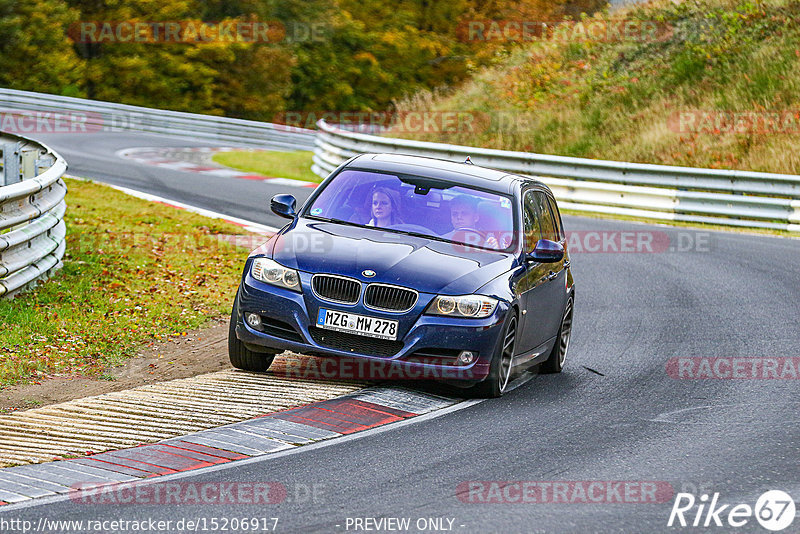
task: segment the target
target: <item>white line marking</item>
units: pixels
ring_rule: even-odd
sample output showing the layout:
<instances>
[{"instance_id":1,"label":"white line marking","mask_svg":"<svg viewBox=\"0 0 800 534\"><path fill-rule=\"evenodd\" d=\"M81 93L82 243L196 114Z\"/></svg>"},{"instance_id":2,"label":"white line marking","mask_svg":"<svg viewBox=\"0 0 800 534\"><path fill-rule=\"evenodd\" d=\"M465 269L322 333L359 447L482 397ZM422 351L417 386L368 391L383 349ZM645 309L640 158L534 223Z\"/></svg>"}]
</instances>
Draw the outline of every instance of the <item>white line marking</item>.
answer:
<instances>
[{"instance_id":1,"label":"white line marking","mask_svg":"<svg viewBox=\"0 0 800 534\"><path fill-rule=\"evenodd\" d=\"M307 181L291 179L287 178L273 178L265 177L265 182L275 185L282 185L296 187L316 187L316 183Z\"/></svg>"},{"instance_id":2,"label":"white line marking","mask_svg":"<svg viewBox=\"0 0 800 534\"><path fill-rule=\"evenodd\" d=\"M213 175L227 177L231 177L235 178L241 176L247 175L253 173L247 173L240 171L229 169L224 169L220 168L220 169L211 170L207 171L201 171L201 174Z\"/></svg>"}]
</instances>

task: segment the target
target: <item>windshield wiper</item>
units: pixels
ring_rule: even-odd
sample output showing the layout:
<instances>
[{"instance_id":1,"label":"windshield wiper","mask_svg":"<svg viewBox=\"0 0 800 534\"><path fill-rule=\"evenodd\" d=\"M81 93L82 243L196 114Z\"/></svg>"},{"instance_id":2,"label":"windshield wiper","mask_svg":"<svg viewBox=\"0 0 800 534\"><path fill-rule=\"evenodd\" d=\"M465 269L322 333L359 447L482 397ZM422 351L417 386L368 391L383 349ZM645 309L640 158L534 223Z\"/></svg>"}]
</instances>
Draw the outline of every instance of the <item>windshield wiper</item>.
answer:
<instances>
[{"instance_id":1,"label":"windshield wiper","mask_svg":"<svg viewBox=\"0 0 800 534\"><path fill-rule=\"evenodd\" d=\"M340 219L315 216L308 216L308 218L321 221L323 222L327 222L346 225L351 226L363 228L370 228L370 227L357 223Z\"/></svg>"},{"instance_id":2,"label":"windshield wiper","mask_svg":"<svg viewBox=\"0 0 800 534\"><path fill-rule=\"evenodd\" d=\"M387 229L387 230L408 235L421 238L439 241L443 242L452 243L451 241L439 236L433 236L417 232L410 231L400 230Z\"/></svg>"}]
</instances>

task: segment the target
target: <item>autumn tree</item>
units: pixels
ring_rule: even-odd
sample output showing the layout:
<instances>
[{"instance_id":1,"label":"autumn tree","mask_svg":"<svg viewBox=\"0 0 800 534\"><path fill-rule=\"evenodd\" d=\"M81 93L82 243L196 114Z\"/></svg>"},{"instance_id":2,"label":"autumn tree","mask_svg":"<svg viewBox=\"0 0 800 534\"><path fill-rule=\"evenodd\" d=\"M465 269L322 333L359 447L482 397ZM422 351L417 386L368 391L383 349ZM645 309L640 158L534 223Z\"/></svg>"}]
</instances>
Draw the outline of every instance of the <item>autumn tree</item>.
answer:
<instances>
[{"instance_id":1,"label":"autumn tree","mask_svg":"<svg viewBox=\"0 0 800 534\"><path fill-rule=\"evenodd\" d=\"M189 112L217 114L268 121L282 111L380 111L390 109L394 102L424 89L450 87L469 77L478 68L496 60L516 43L464 39L463 25L470 20L553 20L596 9L605 3L597 0L411 0L175 0L28 0L0 0L0 85ZM262 22L282 30L256 41L215 39L173 42L124 39L114 34L83 33L93 23L175 22L192 23Z\"/></svg>"},{"instance_id":2,"label":"autumn tree","mask_svg":"<svg viewBox=\"0 0 800 534\"><path fill-rule=\"evenodd\" d=\"M83 82L90 97L104 100L183 111L264 119L283 109L284 99L289 89L289 73L293 60L289 52L269 42L239 42L235 39L214 37L206 41L200 37L178 42L150 35L150 39L129 40L103 39L103 34L95 31L91 40L76 40L75 47L85 60L87 65ZM197 0L181 0L165 3L148 0L131 0L121 3L98 0L69 0L73 7L81 10L81 19L86 22L163 22L196 23L209 22L225 24L249 21L255 17L242 11L256 5L251 3L237 9L235 3L210 4Z\"/></svg>"},{"instance_id":3,"label":"autumn tree","mask_svg":"<svg viewBox=\"0 0 800 534\"><path fill-rule=\"evenodd\" d=\"M0 0L0 86L11 88L77 96L81 95L80 84L82 61L75 53L65 31L66 26L78 19L78 12L71 9L61 0L29 0L25 2L14 0Z\"/></svg>"}]
</instances>

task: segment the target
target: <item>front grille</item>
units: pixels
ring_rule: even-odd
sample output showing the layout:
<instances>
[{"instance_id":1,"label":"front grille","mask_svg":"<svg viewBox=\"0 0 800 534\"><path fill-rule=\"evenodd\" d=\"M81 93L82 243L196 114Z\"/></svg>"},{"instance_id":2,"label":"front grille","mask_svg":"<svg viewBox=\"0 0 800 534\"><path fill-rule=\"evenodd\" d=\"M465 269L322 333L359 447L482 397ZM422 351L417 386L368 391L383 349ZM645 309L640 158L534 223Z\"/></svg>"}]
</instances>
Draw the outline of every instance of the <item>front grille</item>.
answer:
<instances>
[{"instance_id":1,"label":"front grille","mask_svg":"<svg viewBox=\"0 0 800 534\"><path fill-rule=\"evenodd\" d=\"M357 303L360 295L361 284L358 280L342 277L330 275L314 275L312 279L312 289L317 296L323 299L335 302L347 304L353 304Z\"/></svg>"},{"instance_id":2,"label":"front grille","mask_svg":"<svg viewBox=\"0 0 800 534\"><path fill-rule=\"evenodd\" d=\"M314 341L318 344L327 348L360 354L382 357L389 357L398 353L404 346L403 342L370 338L363 336L327 330L312 326L309 331Z\"/></svg>"},{"instance_id":3,"label":"front grille","mask_svg":"<svg viewBox=\"0 0 800 534\"><path fill-rule=\"evenodd\" d=\"M366 306L375 309L380 310L402 312L412 309L416 303L418 298L418 293L410 289L394 286L379 284L370 284L366 289L364 302Z\"/></svg>"}]
</instances>

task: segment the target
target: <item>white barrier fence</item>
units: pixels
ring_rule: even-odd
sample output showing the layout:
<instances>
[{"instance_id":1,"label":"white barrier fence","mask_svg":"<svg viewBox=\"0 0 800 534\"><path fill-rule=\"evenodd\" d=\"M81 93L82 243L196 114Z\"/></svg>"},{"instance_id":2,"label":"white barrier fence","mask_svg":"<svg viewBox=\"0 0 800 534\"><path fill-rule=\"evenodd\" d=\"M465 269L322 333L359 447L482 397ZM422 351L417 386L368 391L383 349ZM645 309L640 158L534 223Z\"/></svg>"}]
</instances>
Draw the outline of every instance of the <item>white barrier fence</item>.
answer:
<instances>
[{"instance_id":1,"label":"white barrier fence","mask_svg":"<svg viewBox=\"0 0 800 534\"><path fill-rule=\"evenodd\" d=\"M742 171L718 170L631 163L545 155L398 139L358 133L338 128L320 120L312 169L319 176L325 177L339 165L354 155L371 152L399 153L459 161L464 161L468 155L475 164L515 173L536 177L552 189L562 208L579 211L631 216L664 220L783 230L800 232L800 176Z\"/></svg>"},{"instance_id":2,"label":"white barrier fence","mask_svg":"<svg viewBox=\"0 0 800 534\"><path fill-rule=\"evenodd\" d=\"M262 122L165 110L107 102L0 88L0 130L29 135L40 133L68 133L77 135L110 132L144 132L162 135L194 138L201 141L232 143L238 146L281 148L289 150L312 150L314 143L315 131Z\"/></svg>"},{"instance_id":3,"label":"white barrier fence","mask_svg":"<svg viewBox=\"0 0 800 534\"><path fill-rule=\"evenodd\" d=\"M65 197L67 190L62 178L67 168L65 161L48 147L26 138L4 134L0 138L2 173L0 177L0 297L13 295L35 281L45 277L62 266L61 261L64 255L66 229L63 219L66 208Z\"/></svg>"}]
</instances>

